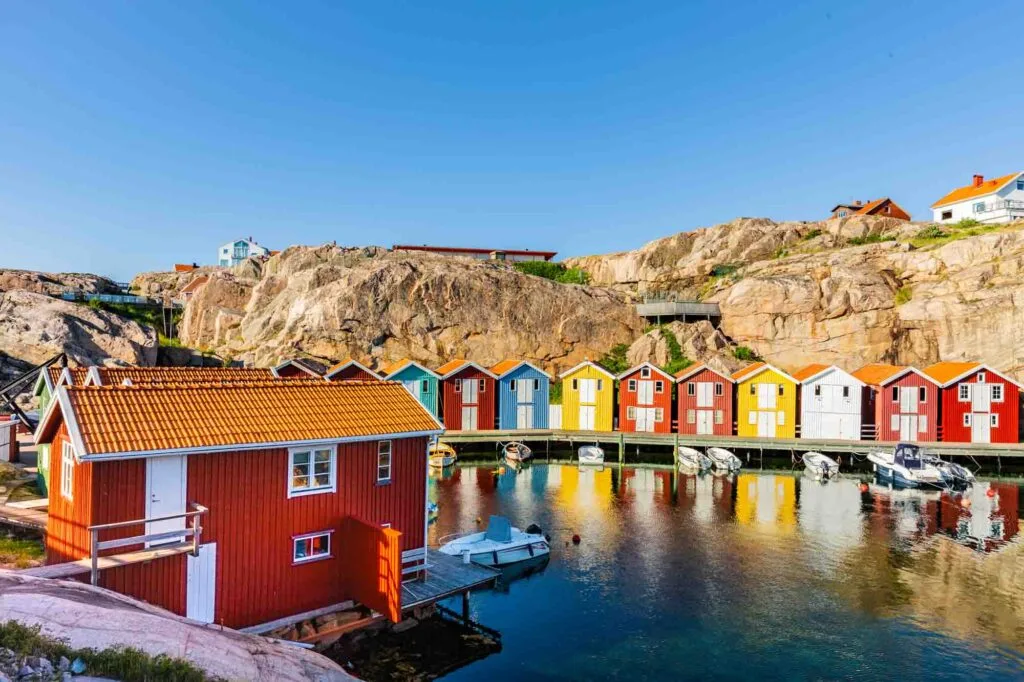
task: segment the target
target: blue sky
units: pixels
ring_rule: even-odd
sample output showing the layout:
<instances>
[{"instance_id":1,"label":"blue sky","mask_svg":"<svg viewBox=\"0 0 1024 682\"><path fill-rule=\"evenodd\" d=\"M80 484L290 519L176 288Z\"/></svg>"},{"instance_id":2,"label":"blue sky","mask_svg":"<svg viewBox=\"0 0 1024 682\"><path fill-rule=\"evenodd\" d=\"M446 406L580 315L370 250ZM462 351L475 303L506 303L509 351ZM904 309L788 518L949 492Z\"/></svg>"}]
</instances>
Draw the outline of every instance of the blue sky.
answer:
<instances>
[{"instance_id":1,"label":"blue sky","mask_svg":"<svg viewBox=\"0 0 1024 682\"><path fill-rule=\"evenodd\" d=\"M1024 168L1024 73L1019 2L943 3L910 1L789 3L705 2L295 2L8 2L0 3L0 267L96 272L121 278L182 262L212 262L218 244L248 234L274 249L297 243L381 244L408 243L550 249L566 256L635 248L650 239L743 216L818 220L837 201L891 195L918 218L928 218L930 203L977 172L993 177Z\"/></svg>"}]
</instances>

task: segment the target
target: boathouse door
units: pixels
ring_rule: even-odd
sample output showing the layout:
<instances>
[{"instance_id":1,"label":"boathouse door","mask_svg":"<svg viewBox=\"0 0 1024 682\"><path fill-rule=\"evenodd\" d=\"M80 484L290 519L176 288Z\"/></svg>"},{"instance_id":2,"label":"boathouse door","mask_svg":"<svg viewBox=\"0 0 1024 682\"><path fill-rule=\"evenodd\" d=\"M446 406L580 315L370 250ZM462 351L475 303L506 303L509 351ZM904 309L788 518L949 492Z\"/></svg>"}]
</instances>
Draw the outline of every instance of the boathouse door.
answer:
<instances>
[{"instance_id":1,"label":"boathouse door","mask_svg":"<svg viewBox=\"0 0 1024 682\"><path fill-rule=\"evenodd\" d=\"M983 383L976 383L971 389L972 412L979 413L986 413L990 411L991 407L991 389L990 385Z\"/></svg>"},{"instance_id":2,"label":"boathouse door","mask_svg":"<svg viewBox=\"0 0 1024 682\"><path fill-rule=\"evenodd\" d=\"M478 429L478 409L476 405L469 406L463 405L461 412L461 429L465 431L474 431Z\"/></svg>"},{"instance_id":3,"label":"boathouse door","mask_svg":"<svg viewBox=\"0 0 1024 682\"><path fill-rule=\"evenodd\" d=\"M697 426L696 431L698 435L709 435L713 434L713 425L714 421L713 416L713 410L697 410L697 416L696 420Z\"/></svg>"},{"instance_id":4,"label":"boathouse door","mask_svg":"<svg viewBox=\"0 0 1024 682\"><path fill-rule=\"evenodd\" d=\"M186 617L195 620L206 623L214 622L215 591L216 579L216 542L200 545L198 556L187 555Z\"/></svg>"},{"instance_id":5,"label":"boathouse door","mask_svg":"<svg viewBox=\"0 0 1024 682\"><path fill-rule=\"evenodd\" d=\"M656 409L652 408L636 407L636 424L635 426L636 432L654 432L655 428Z\"/></svg>"},{"instance_id":6,"label":"boathouse door","mask_svg":"<svg viewBox=\"0 0 1024 682\"><path fill-rule=\"evenodd\" d=\"M767 412L763 411L758 413L758 437L767 438L775 437L777 416L775 412ZM759 386L765 386L768 384L763 384Z\"/></svg>"},{"instance_id":7,"label":"boathouse door","mask_svg":"<svg viewBox=\"0 0 1024 682\"><path fill-rule=\"evenodd\" d=\"M758 396L758 410L772 409L776 408L778 390L776 384L770 383L757 384ZM774 436L774 428L773 433Z\"/></svg>"},{"instance_id":8,"label":"boathouse door","mask_svg":"<svg viewBox=\"0 0 1024 682\"><path fill-rule=\"evenodd\" d=\"M654 382L651 380L640 380L638 383L638 390L637 405L654 405Z\"/></svg>"},{"instance_id":9,"label":"boathouse door","mask_svg":"<svg viewBox=\"0 0 1024 682\"><path fill-rule=\"evenodd\" d=\"M915 414L904 414L900 416L900 432L899 439L902 441L915 441L918 437L918 424L919 416Z\"/></svg>"},{"instance_id":10,"label":"boathouse door","mask_svg":"<svg viewBox=\"0 0 1024 682\"><path fill-rule=\"evenodd\" d=\"M529 404L521 404L517 406L517 429L530 429L534 428L533 405Z\"/></svg>"},{"instance_id":11,"label":"boathouse door","mask_svg":"<svg viewBox=\"0 0 1024 682\"><path fill-rule=\"evenodd\" d=\"M595 424L596 406L592 405L581 405L579 408L579 430L594 430Z\"/></svg>"},{"instance_id":12,"label":"boathouse door","mask_svg":"<svg viewBox=\"0 0 1024 682\"><path fill-rule=\"evenodd\" d=\"M989 443L991 434L991 416L987 413L973 413L971 416L971 422L972 442L977 443Z\"/></svg>"},{"instance_id":13,"label":"boathouse door","mask_svg":"<svg viewBox=\"0 0 1024 682\"><path fill-rule=\"evenodd\" d=\"M713 407L713 382L697 382L697 407Z\"/></svg>"},{"instance_id":14,"label":"boathouse door","mask_svg":"<svg viewBox=\"0 0 1024 682\"><path fill-rule=\"evenodd\" d=\"M146 517L151 518L183 514L186 510L186 484L187 458L183 456L150 457L146 461L147 482ZM185 529L185 518L179 517L171 519L146 523L146 535ZM182 541L182 537L171 537L147 543L146 547Z\"/></svg>"}]
</instances>

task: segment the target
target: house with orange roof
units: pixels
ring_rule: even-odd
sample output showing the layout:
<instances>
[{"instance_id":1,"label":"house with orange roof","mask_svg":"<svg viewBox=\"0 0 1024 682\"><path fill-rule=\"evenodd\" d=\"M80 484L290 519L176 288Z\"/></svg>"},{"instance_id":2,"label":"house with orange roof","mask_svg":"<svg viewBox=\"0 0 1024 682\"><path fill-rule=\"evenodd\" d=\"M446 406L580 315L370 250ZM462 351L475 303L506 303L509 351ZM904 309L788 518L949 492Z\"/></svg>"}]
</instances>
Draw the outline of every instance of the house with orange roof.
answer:
<instances>
[{"instance_id":1,"label":"house with orange roof","mask_svg":"<svg viewBox=\"0 0 1024 682\"><path fill-rule=\"evenodd\" d=\"M886 442L933 442L938 440L940 416L940 402L941 389L938 383L928 375L911 366L876 363L863 366L851 374L864 384L862 403L862 412L865 425L865 436L873 436L876 440Z\"/></svg>"},{"instance_id":2,"label":"house with orange roof","mask_svg":"<svg viewBox=\"0 0 1024 682\"><path fill-rule=\"evenodd\" d=\"M865 383L835 365L810 364L792 373L793 378L800 382L800 438L844 440L860 440L862 436L862 396Z\"/></svg>"},{"instance_id":3,"label":"house with orange roof","mask_svg":"<svg viewBox=\"0 0 1024 682\"><path fill-rule=\"evenodd\" d=\"M329 368L324 374L324 378L330 381L344 381L348 380L371 381L378 381L383 378L378 374L352 358L347 358Z\"/></svg>"},{"instance_id":4,"label":"house with orange roof","mask_svg":"<svg viewBox=\"0 0 1024 682\"><path fill-rule=\"evenodd\" d=\"M983 175L975 174L970 184L954 189L932 204L933 220L938 223L955 223L965 219L972 219L984 223L1007 223L1024 219L1024 172L1015 172L987 181Z\"/></svg>"},{"instance_id":5,"label":"house with orange roof","mask_svg":"<svg viewBox=\"0 0 1024 682\"><path fill-rule=\"evenodd\" d=\"M405 387L431 414L440 417L439 404L439 376L434 372L425 366L408 358L404 358L385 365L381 368L380 373L384 380L401 382Z\"/></svg>"},{"instance_id":6,"label":"house with orange roof","mask_svg":"<svg viewBox=\"0 0 1024 682\"><path fill-rule=\"evenodd\" d=\"M441 412L446 429L473 431L480 430L491 430L495 428L495 409L496 377L491 371L473 362L462 359L454 359L435 370L438 376L441 401Z\"/></svg>"},{"instance_id":7,"label":"house with orange roof","mask_svg":"<svg viewBox=\"0 0 1024 682\"><path fill-rule=\"evenodd\" d=\"M733 414L734 380L726 373L720 372L702 364L696 364L682 370L675 375L674 380L677 386L677 411L678 433L688 435L733 435Z\"/></svg>"},{"instance_id":8,"label":"house with orange roof","mask_svg":"<svg viewBox=\"0 0 1024 682\"><path fill-rule=\"evenodd\" d=\"M178 298L183 302L187 302L202 288L209 282L209 275L199 275L193 279L181 289L178 291Z\"/></svg>"},{"instance_id":9,"label":"house with orange roof","mask_svg":"<svg viewBox=\"0 0 1024 682\"><path fill-rule=\"evenodd\" d=\"M889 217L909 221L912 216L889 197L883 197L869 201L862 201L858 200L850 203L839 203L832 208L832 218L843 218L857 215L864 216L870 216Z\"/></svg>"},{"instance_id":10,"label":"house with orange roof","mask_svg":"<svg viewBox=\"0 0 1024 682\"><path fill-rule=\"evenodd\" d=\"M735 383L737 435L742 437L781 438L796 438L798 380L787 373L765 362L756 362L734 373L731 377Z\"/></svg>"},{"instance_id":11,"label":"house with orange roof","mask_svg":"<svg viewBox=\"0 0 1024 682\"><path fill-rule=\"evenodd\" d=\"M922 370L941 387L942 441L947 442L995 443L1019 443L1020 386L1016 381L986 365L978 362L938 362Z\"/></svg>"},{"instance_id":12,"label":"house with orange roof","mask_svg":"<svg viewBox=\"0 0 1024 682\"><path fill-rule=\"evenodd\" d=\"M421 566L426 553L427 444L444 429L402 386L391 382L338 382L272 379L254 384L163 384L59 387L36 432L36 443L49 445L51 476L44 570L92 577L94 583L199 621L262 631L283 619L311 618L351 600L398 620L403 609L402 580L413 575L402 565ZM133 523L90 533L90 526Z\"/></svg>"},{"instance_id":13,"label":"house with orange roof","mask_svg":"<svg viewBox=\"0 0 1024 682\"><path fill-rule=\"evenodd\" d=\"M672 387L674 383L674 377L650 362L644 362L625 371L618 376L618 429L624 432L645 433L672 433Z\"/></svg>"},{"instance_id":14,"label":"house with orange roof","mask_svg":"<svg viewBox=\"0 0 1024 682\"><path fill-rule=\"evenodd\" d=\"M492 366L490 370L497 380L497 402L498 428L511 430L536 429L549 429L549 401L550 375L527 361L507 359Z\"/></svg>"}]
</instances>

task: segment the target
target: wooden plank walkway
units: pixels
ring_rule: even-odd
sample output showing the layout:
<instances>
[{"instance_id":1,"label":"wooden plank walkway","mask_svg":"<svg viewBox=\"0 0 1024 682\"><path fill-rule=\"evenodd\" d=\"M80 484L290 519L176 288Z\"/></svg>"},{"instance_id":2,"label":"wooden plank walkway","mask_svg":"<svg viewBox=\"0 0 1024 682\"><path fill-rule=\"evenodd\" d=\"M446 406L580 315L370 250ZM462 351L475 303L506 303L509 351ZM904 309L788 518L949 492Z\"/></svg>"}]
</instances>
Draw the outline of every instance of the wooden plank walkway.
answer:
<instances>
[{"instance_id":1,"label":"wooden plank walkway","mask_svg":"<svg viewBox=\"0 0 1024 682\"><path fill-rule=\"evenodd\" d=\"M45 531L47 526L48 514L46 510L35 508L28 508L6 504L0 506L0 523L2 523L36 530Z\"/></svg>"},{"instance_id":2,"label":"wooden plank walkway","mask_svg":"<svg viewBox=\"0 0 1024 682\"><path fill-rule=\"evenodd\" d=\"M701 448L714 446L732 449L772 452L799 453L810 451L865 454L873 450L891 450L897 443L870 440L850 441L839 440L763 438L730 436L703 436L670 434L550 430L531 430L447 431L439 438L448 444L493 443L516 440L531 443L566 443L572 446L596 443L617 445L621 449L631 445L645 445L671 447L682 445ZM920 444L929 452L939 456L988 457L1015 459L1024 458L1024 444L994 444L931 442Z\"/></svg>"},{"instance_id":3,"label":"wooden plank walkway","mask_svg":"<svg viewBox=\"0 0 1024 682\"><path fill-rule=\"evenodd\" d=\"M189 543L178 543L116 555L100 557L98 561L98 569L103 570L188 553L193 550L193 544ZM87 558L76 561L25 569L19 572L36 577L60 579L91 572L91 560Z\"/></svg>"},{"instance_id":4,"label":"wooden plank walkway","mask_svg":"<svg viewBox=\"0 0 1024 682\"><path fill-rule=\"evenodd\" d=\"M402 611L407 610L423 604L427 604L480 587L493 584L501 573L496 570L475 564L465 564L460 557L449 556L428 548L426 578L422 580L414 580L402 583Z\"/></svg>"}]
</instances>

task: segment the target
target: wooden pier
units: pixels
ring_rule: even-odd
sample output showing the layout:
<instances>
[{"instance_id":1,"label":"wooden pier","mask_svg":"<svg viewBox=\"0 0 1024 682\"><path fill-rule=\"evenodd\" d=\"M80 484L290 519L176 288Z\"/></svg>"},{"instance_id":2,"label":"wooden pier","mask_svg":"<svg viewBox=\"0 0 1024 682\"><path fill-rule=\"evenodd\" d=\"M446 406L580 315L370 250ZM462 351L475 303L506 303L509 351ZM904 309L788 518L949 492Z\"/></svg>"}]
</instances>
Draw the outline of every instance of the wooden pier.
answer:
<instances>
[{"instance_id":1,"label":"wooden pier","mask_svg":"<svg viewBox=\"0 0 1024 682\"><path fill-rule=\"evenodd\" d=\"M443 599L461 594L463 598L464 618L469 616L464 612L468 607L468 594L472 589L493 585L501 573L497 570L471 563L464 563L461 558L444 554L428 548L425 574L422 579L410 580L402 583L402 610L405 611L420 606L434 603Z\"/></svg>"}]
</instances>

